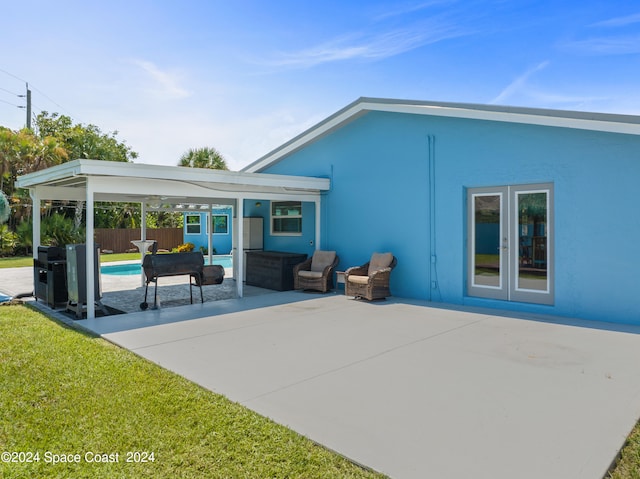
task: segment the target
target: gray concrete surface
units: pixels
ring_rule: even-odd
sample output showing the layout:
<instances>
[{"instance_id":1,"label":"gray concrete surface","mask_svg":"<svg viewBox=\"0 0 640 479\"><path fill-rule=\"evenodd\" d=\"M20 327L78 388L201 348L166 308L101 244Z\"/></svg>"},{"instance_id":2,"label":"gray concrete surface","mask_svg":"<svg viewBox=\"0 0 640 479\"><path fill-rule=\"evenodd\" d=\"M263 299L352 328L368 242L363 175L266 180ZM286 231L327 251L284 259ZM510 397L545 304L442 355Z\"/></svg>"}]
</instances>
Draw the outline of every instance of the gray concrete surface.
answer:
<instances>
[{"instance_id":1,"label":"gray concrete surface","mask_svg":"<svg viewBox=\"0 0 640 479\"><path fill-rule=\"evenodd\" d=\"M601 479L640 416L640 328L539 316L508 316L496 311L454 309L395 299L379 303L364 303L336 294L320 295L286 292L102 318L74 323L254 410L362 464L397 478L516 478Z\"/></svg>"}]
</instances>

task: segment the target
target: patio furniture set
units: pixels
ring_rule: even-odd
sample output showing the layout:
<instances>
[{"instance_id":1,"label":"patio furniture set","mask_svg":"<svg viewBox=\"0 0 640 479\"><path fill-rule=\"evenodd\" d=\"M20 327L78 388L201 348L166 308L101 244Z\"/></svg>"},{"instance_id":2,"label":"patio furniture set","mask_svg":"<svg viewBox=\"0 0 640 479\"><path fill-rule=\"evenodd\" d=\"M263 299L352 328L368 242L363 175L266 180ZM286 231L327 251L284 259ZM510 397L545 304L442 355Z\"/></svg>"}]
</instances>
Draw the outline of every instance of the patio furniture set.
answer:
<instances>
[{"instance_id":1,"label":"patio furniture set","mask_svg":"<svg viewBox=\"0 0 640 479\"><path fill-rule=\"evenodd\" d=\"M370 260L363 265L349 268L343 272L336 272L340 278L344 278L345 294L360 299L374 300L383 299L391 295L390 288L390 276L397 263L397 259L390 253L373 253ZM294 289L319 291L324 293L333 288L333 278L334 270L339 262L339 258L335 251L325 251L317 250L312 257L294 267L293 273L294 279Z\"/></svg>"},{"instance_id":2,"label":"patio furniture set","mask_svg":"<svg viewBox=\"0 0 640 479\"><path fill-rule=\"evenodd\" d=\"M390 296L390 276L397 263L397 259L390 253L374 253L369 261L363 265L349 268L343 272L335 272L340 259L335 251L316 250L310 259L296 253L261 252L248 255L247 283L272 289L281 290L294 289L326 293L334 287L333 274L338 274L340 278L344 278L345 294L359 299L376 300ZM149 283L155 283L154 298L154 308L157 302L157 290L158 278L167 276L190 275L190 299L193 304L192 285L199 286L202 301L202 285L222 283L225 269L218 265L204 265L203 255L198 252L158 255L153 248L152 253L145 256L143 263L143 268L146 279L145 297L140 306L143 310L148 309L147 296Z\"/></svg>"},{"instance_id":3,"label":"patio furniture set","mask_svg":"<svg viewBox=\"0 0 640 479\"><path fill-rule=\"evenodd\" d=\"M398 261L391 253L374 253L368 262L360 266L348 268L345 272L335 271L340 259L335 251L316 250L310 258L296 253L262 252L251 257L254 282L247 276L247 283L278 290L301 290L325 293L334 288L334 273L345 286L345 294L359 299L376 300L390 296L390 276ZM140 306L143 311L150 307L147 301L149 284L155 283L153 307L157 307L158 278L183 275L189 276L190 303L193 304L193 285L200 289L201 302L204 302L202 286L222 284L226 270L221 265L205 265L202 252L190 252L167 254L158 254L157 243L154 242L151 253L144 256L142 265L145 287L144 299ZM64 302L69 310L70 304L67 300L67 271L63 248L41 248L34 264L35 297L55 308L56 304ZM83 297L76 298L75 315L80 318L87 300ZM84 274L81 270L75 283L82 284ZM99 303L101 291L97 289L95 296ZM101 274L96 267L95 276Z\"/></svg>"}]
</instances>

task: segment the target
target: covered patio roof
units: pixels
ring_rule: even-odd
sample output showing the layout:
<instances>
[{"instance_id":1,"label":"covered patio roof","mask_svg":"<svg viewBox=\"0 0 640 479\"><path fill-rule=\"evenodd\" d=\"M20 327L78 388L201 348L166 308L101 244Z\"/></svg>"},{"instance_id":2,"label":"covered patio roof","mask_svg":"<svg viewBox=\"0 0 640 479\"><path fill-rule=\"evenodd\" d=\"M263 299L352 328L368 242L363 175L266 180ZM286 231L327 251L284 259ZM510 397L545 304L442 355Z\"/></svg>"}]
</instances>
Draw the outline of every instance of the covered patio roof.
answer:
<instances>
[{"instance_id":1,"label":"covered patio roof","mask_svg":"<svg viewBox=\"0 0 640 479\"><path fill-rule=\"evenodd\" d=\"M143 211L163 205L176 209L178 205L234 205L237 217L244 217L243 200L256 198L283 201L292 200L314 202L316 206L316 248L320 248L320 207L321 193L330 189L329 178L319 178L203 169L81 159L22 176L17 179L16 186L29 189L34 205L34 211L38 211L42 200L65 200L86 201L87 215L86 230L87 264L94 264L93 239L94 235L93 206L94 201L123 202L141 202ZM95 317L93 268L87 268L87 318ZM243 255L237 255L234 259L238 295L242 296ZM40 244L40 215L34 215L33 235L34 257L37 257L37 248ZM243 251L243 222L239 220L233 241L236 251ZM145 239L146 232L143 224L141 239Z\"/></svg>"}]
</instances>

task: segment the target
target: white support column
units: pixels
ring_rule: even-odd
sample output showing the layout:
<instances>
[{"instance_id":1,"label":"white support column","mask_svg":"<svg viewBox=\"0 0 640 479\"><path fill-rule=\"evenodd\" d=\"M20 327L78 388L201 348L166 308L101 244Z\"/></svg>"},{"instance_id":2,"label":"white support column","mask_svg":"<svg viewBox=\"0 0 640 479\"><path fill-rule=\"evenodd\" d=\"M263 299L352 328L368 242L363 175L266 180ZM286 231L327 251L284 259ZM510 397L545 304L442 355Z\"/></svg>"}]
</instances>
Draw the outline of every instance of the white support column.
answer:
<instances>
[{"instance_id":1,"label":"white support column","mask_svg":"<svg viewBox=\"0 0 640 479\"><path fill-rule=\"evenodd\" d=\"M139 238L143 241L146 240L146 203L142 201L141 206L141 238Z\"/></svg>"},{"instance_id":2,"label":"white support column","mask_svg":"<svg viewBox=\"0 0 640 479\"><path fill-rule=\"evenodd\" d=\"M233 262L238 264L236 269L237 273L236 282L237 291L237 295L239 298L243 297L244 267L244 240L243 242L244 231L243 221L244 215L244 198L240 196L237 200L237 210L236 214L237 228L237 242L236 240L237 248L237 257Z\"/></svg>"},{"instance_id":3,"label":"white support column","mask_svg":"<svg viewBox=\"0 0 640 479\"><path fill-rule=\"evenodd\" d=\"M208 203L208 211L206 216L208 223L207 222L208 240L208 265L212 265L212 259L213 253L212 255L213 242L212 237L213 239L213 230L214 228L212 210L212 205Z\"/></svg>"},{"instance_id":4,"label":"white support column","mask_svg":"<svg viewBox=\"0 0 640 479\"><path fill-rule=\"evenodd\" d=\"M29 190L32 201L32 216L33 220L32 235L32 255L35 260L38 256L37 248L41 245L41 214L40 212L41 202L37 187Z\"/></svg>"},{"instance_id":5,"label":"white support column","mask_svg":"<svg viewBox=\"0 0 640 479\"><path fill-rule=\"evenodd\" d=\"M146 203L144 200L141 204L141 245L139 248L141 255L140 262L140 266L141 286L145 286L145 276L143 271L142 266L147 249L145 245L146 237Z\"/></svg>"},{"instance_id":6,"label":"white support column","mask_svg":"<svg viewBox=\"0 0 640 479\"><path fill-rule=\"evenodd\" d=\"M321 249L321 197L315 200L314 205L315 203L315 249L317 250Z\"/></svg>"},{"instance_id":7,"label":"white support column","mask_svg":"<svg viewBox=\"0 0 640 479\"><path fill-rule=\"evenodd\" d=\"M94 274L94 258L95 254L94 233L94 189L92 183L91 178L87 178L86 187L86 259L86 290L87 312L87 319L95 319L95 282L97 279Z\"/></svg>"}]
</instances>

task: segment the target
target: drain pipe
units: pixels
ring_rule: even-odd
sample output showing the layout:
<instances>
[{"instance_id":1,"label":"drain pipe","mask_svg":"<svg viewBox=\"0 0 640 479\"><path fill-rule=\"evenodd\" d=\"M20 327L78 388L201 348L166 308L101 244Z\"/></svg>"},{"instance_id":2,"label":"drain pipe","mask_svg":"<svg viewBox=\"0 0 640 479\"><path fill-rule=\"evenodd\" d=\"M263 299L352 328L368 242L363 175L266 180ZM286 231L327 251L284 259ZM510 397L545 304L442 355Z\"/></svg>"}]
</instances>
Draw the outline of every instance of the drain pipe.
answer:
<instances>
[{"instance_id":1,"label":"drain pipe","mask_svg":"<svg viewBox=\"0 0 640 479\"><path fill-rule=\"evenodd\" d=\"M428 177L429 197L429 213L430 255L429 259L430 263L430 284L428 285L429 291L429 301L433 301L433 297L435 290L439 290L439 286L437 278L436 232L436 198L435 189L436 185L435 156L435 135L427 135L428 145L428 165L429 173Z\"/></svg>"}]
</instances>

